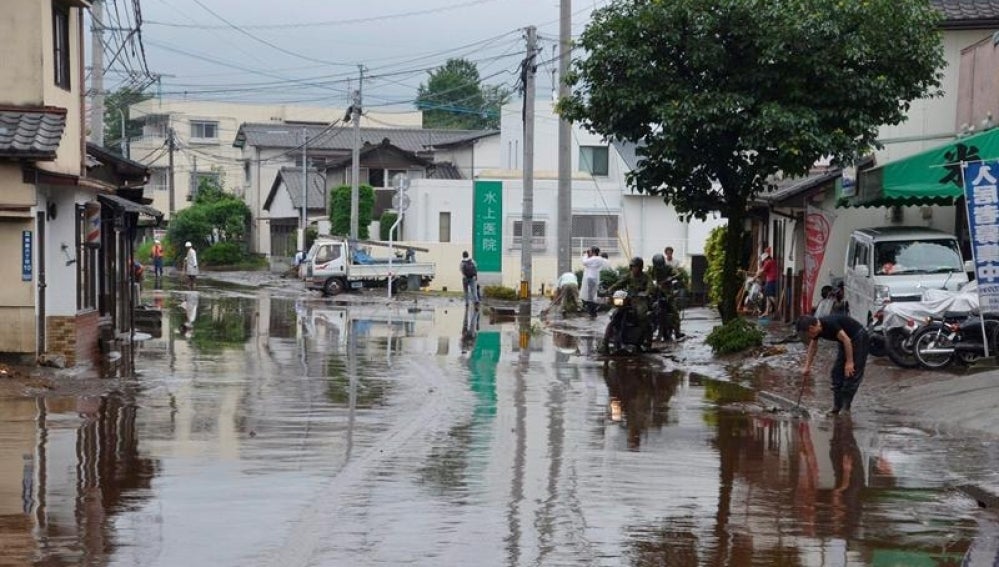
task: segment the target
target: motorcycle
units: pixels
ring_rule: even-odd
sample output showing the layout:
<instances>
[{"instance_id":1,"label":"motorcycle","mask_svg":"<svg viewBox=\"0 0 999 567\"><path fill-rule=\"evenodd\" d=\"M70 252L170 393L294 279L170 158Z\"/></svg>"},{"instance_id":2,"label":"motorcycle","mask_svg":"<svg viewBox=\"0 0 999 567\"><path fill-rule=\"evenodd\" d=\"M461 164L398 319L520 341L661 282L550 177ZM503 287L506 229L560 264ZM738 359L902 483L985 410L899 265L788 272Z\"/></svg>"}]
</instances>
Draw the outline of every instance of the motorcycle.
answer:
<instances>
[{"instance_id":1,"label":"motorcycle","mask_svg":"<svg viewBox=\"0 0 999 567\"><path fill-rule=\"evenodd\" d=\"M971 282L957 292L940 289L929 289L924 292L921 301L913 302L896 302L888 303L872 317L868 327L868 333L871 338L872 355L881 350L897 365L904 368L915 368L921 365L914 352L915 334L933 317L940 318L941 314L948 312L970 313L978 310L977 283Z\"/></svg>"},{"instance_id":2,"label":"motorcycle","mask_svg":"<svg viewBox=\"0 0 999 567\"><path fill-rule=\"evenodd\" d=\"M601 348L602 353L609 355L636 354L651 350L652 334L652 329L649 322L654 315L651 309L643 319L635 303L640 300L647 301L648 297L645 293L632 297L627 290L618 290L613 293L610 302L613 308L610 320L605 330Z\"/></svg>"},{"instance_id":3,"label":"motorcycle","mask_svg":"<svg viewBox=\"0 0 999 567\"><path fill-rule=\"evenodd\" d=\"M679 340L683 335L679 334L679 326L680 312L684 306L686 291L681 280L677 278L669 278L659 283L656 294L651 306L650 320L656 322L653 331L653 335L658 334L659 341L669 341L675 338Z\"/></svg>"},{"instance_id":4,"label":"motorcycle","mask_svg":"<svg viewBox=\"0 0 999 567\"><path fill-rule=\"evenodd\" d=\"M971 364L986 355L986 336L988 341L988 353L995 354L999 341L999 314L987 313L982 317L964 313L948 312L940 319L934 319L914 334L913 347L915 355L920 365L928 369L942 369L957 361L963 364Z\"/></svg>"}]
</instances>

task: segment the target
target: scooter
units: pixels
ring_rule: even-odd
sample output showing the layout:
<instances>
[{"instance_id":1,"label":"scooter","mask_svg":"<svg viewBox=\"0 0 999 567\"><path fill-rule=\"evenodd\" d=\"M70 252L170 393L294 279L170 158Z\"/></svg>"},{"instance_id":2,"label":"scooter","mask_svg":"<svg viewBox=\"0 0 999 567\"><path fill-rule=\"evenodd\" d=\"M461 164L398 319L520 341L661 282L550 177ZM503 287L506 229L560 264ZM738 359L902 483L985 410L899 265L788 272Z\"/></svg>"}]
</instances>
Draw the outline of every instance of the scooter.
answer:
<instances>
[{"instance_id":1,"label":"scooter","mask_svg":"<svg viewBox=\"0 0 999 567\"><path fill-rule=\"evenodd\" d=\"M649 297L644 293L632 298L626 290L619 290L614 292L611 298L612 311L610 321L606 327L601 347L602 353L608 355L631 355L651 351L652 329L648 321L653 320L652 308L643 321L634 303L640 299L647 301Z\"/></svg>"},{"instance_id":2,"label":"scooter","mask_svg":"<svg viewBox=\"0 0 999 567\"><path fill-rule=\"evenodd\" d=\"M987 312L984 316L984 337L982 317L970 315L966 313L946 312L942 319L933 320L914 334L914 353L921 366L928 369L942 369L957 361L964 364L971 364L986 355L985 343L988 337L988 354L995 354L999 343L999 314Z\"/></svg>"}]
</instances>

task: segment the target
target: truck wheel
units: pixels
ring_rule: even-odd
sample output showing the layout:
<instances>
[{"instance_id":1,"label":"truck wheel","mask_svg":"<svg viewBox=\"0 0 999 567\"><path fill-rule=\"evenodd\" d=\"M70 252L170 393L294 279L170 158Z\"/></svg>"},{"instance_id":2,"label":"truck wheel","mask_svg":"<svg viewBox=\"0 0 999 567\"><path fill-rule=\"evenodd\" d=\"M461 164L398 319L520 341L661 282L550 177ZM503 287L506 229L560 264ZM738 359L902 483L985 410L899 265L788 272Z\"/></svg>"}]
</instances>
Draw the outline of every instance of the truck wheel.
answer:
<instances>
[{"instance_id":1,"label":"truck wheel","mask_svg":"<svg viewBox=\"0 0 999 567\"><path fill-rule=\"evenodd\" d=\"M396 278L393 282L393 295L399 292L403 292L408 290L408 278Z\"/></svg>"},{"instance_id":2,"label":"truck wheel","mask_svg":"<svg viewBox=\"0 0 999 567\"><path fill-rule=\"evenodd\" d=\"M346 290L346 286L343 280L336 278L330 278L325 283L323 290L323 294L326 296L334 296L338 295Z\"/></svg>"}]
</instances>

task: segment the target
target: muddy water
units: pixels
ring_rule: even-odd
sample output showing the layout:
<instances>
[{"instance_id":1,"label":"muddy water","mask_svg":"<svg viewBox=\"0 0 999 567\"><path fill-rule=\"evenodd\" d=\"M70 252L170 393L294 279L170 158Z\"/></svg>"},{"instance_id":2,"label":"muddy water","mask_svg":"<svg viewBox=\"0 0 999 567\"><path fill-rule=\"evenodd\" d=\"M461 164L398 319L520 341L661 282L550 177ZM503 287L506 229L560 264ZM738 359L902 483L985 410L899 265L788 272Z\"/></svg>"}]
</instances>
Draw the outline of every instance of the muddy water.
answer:
<instances>
[{"instance_id":1,"label":"muddy water","mask_svg":"<svg viewBox=\"0 0 999 567\"><path fill-rule=\"evenodd\" d=\"M860 419L795 421L741 411L746 391L690 373L665 373L652 361L608 362L588 356L593 342L481 318L452 303L422 310L353 305L209 290L158 295L165 312L161 334L143 345L136 358L141 372L104 397L0 400L0 565L423 565L959 565L982 520L973 504L951 488L959 472L936 436L902 425L874 431ZM988 468L995 460L987 444L968 441L958 466Z\"/></svg>"}]
</instances>

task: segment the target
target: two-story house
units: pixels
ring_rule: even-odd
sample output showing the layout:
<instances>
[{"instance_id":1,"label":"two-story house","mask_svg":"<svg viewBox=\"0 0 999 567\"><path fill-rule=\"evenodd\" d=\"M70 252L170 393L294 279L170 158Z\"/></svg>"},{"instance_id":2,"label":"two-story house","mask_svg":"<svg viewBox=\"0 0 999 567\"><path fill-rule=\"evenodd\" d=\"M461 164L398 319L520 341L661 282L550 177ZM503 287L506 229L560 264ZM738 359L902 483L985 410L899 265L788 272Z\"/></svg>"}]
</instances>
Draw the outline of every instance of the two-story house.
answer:
<instances>
[{"instance_id":1,"label":"two-story house","mask_svg":"<svg viewBox=\"0 0 999 567\"><path fill-rule=\"evenodd\" d=\"M6 323L0 327L0 352L31 356L48 352L63 354L69 364L96 348L97 313L97 248L90 244L99 238L99 224L95 235L87 221L100 216L100 205L94 200L97 189L85 177L83 94L84 90L83 11L90 3L84 0L10 0L4 3L4 17L0 19L0 281L0 316Z\"/></svg>"},{"instance_id":2,"label":"two-story house","mask_svg":"<svg viewBox=\"0 0 999 567\"><path fill-rule=\"evenodd\" d=\"M241 158L246 165L244 199L252 213L251 246L255 251L266 254L278 265L293 255L300 223L301 207L307 207L309 224L328 218L327 198L331 188L351 183L353 136L352 126L333 122L328 124L280 122L242 123L232 145L242 152ZM403 172L411 179L431 178L466 179L488 167L495 167L499 144L499 131L482 131L368 127L360 126L359 182L374 187L376 195L374 214L376 220L391 204L393 176ZM299 190L303 183L298 177L304 161L321 177L320 189L313 187L316 197L301 198L314 193Z\"/></svg>"}]
</instances>

